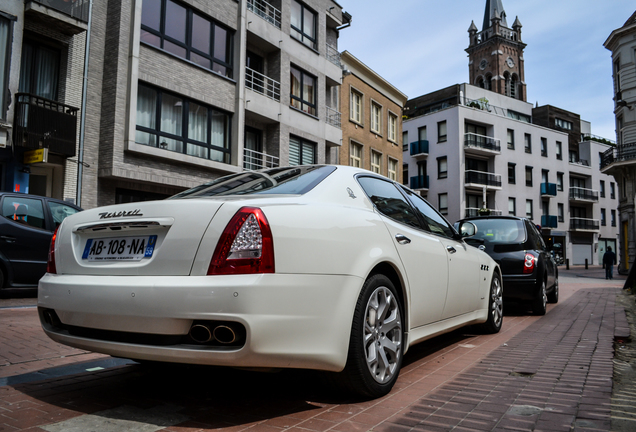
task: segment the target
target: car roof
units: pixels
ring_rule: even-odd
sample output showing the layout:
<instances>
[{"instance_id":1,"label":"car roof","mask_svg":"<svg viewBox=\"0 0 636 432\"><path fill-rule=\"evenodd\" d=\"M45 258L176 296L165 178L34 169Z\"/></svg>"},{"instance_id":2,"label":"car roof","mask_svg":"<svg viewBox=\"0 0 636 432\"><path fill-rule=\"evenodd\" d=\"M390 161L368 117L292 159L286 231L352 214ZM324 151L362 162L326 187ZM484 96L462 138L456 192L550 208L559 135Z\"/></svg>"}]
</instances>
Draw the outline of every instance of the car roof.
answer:
<instances>
[{"instance_id":1,"label":"car roof","mask_svg":"<svg viewBox=\"0 0 636 432\"><path fill-rule=\"evenodd\" d=\"M500 219L517 220L522 221L527 220L529 219L521 217L506 215L508 216L500 215L491 215L489 216L475 216L464 218L458 221L459 222L490 219Z\"/></svg>"},{"instance_id":2,"label":"car roof","mask_svg":"<svg viewBox=\"0 0 636 432\"><path fill-rule=\"evenodd\" d=\"M26 198L39 199L50 201L66 205L82 210L82 208L70 202L55 198L37 195L15 192L0 192L0 198L7 196L12 197Z\"/></svg>"}]
</instances>

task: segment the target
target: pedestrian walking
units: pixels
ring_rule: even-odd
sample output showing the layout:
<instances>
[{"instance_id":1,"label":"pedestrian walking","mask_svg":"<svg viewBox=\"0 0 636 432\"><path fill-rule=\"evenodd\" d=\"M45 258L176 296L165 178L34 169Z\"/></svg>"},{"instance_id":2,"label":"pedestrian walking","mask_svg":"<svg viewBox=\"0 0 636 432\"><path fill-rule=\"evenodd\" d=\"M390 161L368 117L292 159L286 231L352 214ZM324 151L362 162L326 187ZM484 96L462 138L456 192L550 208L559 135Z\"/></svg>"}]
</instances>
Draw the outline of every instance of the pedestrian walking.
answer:
<instances>
[{"instance_id":1,"label":"pedestrian walking","mask_svg":"<svg viewBox=\"0 0 636 432\"><path fill-rule=\"evenodd\" d=\"M616 254L611 250L613 249L608 245L607 250L603 256L603 266L605 270L606 274L606 280L609 279L609 280L613 279L613 267L616 263Z\"/></svg>"}]
</instances>

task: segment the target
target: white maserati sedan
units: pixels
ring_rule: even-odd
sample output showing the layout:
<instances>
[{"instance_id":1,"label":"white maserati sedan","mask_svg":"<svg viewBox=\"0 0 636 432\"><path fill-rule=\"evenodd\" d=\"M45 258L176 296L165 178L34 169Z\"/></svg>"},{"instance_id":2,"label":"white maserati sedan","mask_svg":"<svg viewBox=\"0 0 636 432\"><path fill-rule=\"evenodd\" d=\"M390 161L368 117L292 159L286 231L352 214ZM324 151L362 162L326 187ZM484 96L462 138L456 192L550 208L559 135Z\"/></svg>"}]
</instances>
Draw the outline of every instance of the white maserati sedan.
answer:
<instances>
[{"instance_id":1,"label":"white maserati sedan","mask_svg":"<svg viewBox=\"0 0 636 432\"><path fill-rule=\"evenodd\" d=\"M121 204L83 211L64 220L52 239L47 272L39 283L38 310L43 330L55 341L78 348L136 360L257 368L303 368L327 371L335 383L345 389L371 398L388 393L397 379L405 352L416 343L466 325L479 324L486 332L498 332L502 324L502 277L498 265L484 252L466 244L450 224L420 196L396 182L364 170L350 167L313 165L279 168L229 175L160 201Z\"/></svg>"}]
</instances>

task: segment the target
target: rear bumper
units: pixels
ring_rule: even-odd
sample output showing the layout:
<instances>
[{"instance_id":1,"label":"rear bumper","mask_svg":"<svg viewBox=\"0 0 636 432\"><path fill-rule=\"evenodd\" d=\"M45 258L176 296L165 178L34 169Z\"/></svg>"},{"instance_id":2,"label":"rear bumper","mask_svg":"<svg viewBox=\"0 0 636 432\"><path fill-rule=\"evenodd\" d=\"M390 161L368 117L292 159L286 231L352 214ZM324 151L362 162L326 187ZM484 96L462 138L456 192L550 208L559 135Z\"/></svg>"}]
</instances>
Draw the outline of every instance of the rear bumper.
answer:
<instances>
[{"instance_id":1,"label":"rear bumper","mask_svg":"<svg viewBox=\"0 0 636 432\"><path fill-rule=\"evenodd\" d=\"M503 275L503 284L504 288L503 293L504 300L511 300L530 301L535 299L539 291L537 279L534 275Z\"/></svg>"},{"instance_id":2,"label":"rear bumper","mask_svg":"<svg viewBox=\"0 0 636 432\"><path fill-rule=\"evenodd\" d=\"M353 314L363 279L351 276L264 274L258 275L182 277L89 276L45 275L39 283L38 306L40 310L53 309L63 325L92 329L158 335L187 335L194 320L211 320L237 322L246 328L245 345L237 348L196 345L153 345L150 337L148 343L126 343L74 335L49 324L40 313L42 326L47 335L58 342L78 348L126 358L171 362L247 367L305 368L341 371L346 362Z\"/></svg>"}]
</instances>

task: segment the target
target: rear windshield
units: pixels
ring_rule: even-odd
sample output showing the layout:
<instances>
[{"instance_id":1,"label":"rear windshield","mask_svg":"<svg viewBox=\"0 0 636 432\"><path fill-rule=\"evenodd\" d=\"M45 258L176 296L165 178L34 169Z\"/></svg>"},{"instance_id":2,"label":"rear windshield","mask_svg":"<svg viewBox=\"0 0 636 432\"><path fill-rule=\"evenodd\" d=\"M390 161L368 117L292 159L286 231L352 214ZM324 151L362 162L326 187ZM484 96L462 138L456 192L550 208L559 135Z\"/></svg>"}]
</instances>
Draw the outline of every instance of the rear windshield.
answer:
<instances>
[{"instance_id":1,"label":"rear windshield","mask_svg":"<svg viewBox=\"0 0 636 432\"><path fill-rule=\"evenodd\" d=\"M238 195L283 194L301 195L308 192L336 169L332 166L299 166L295 167L274 168L265 170L229 175L195 187L167 199Z\"/></svg>"},{"instance_id":2,"label":"rear windshield","mask_svg":"<svg viewBox=\"0 0 636 432\"><path fill-rule=\"evenodd\" d=\"M470 220L477 228L476 234L470 238L474 239L478 239L494 245L499 244L517 244L525 242L526 236L523 221L514 219L485 219L481 220Z\"/></svg>"}]
</instances>

